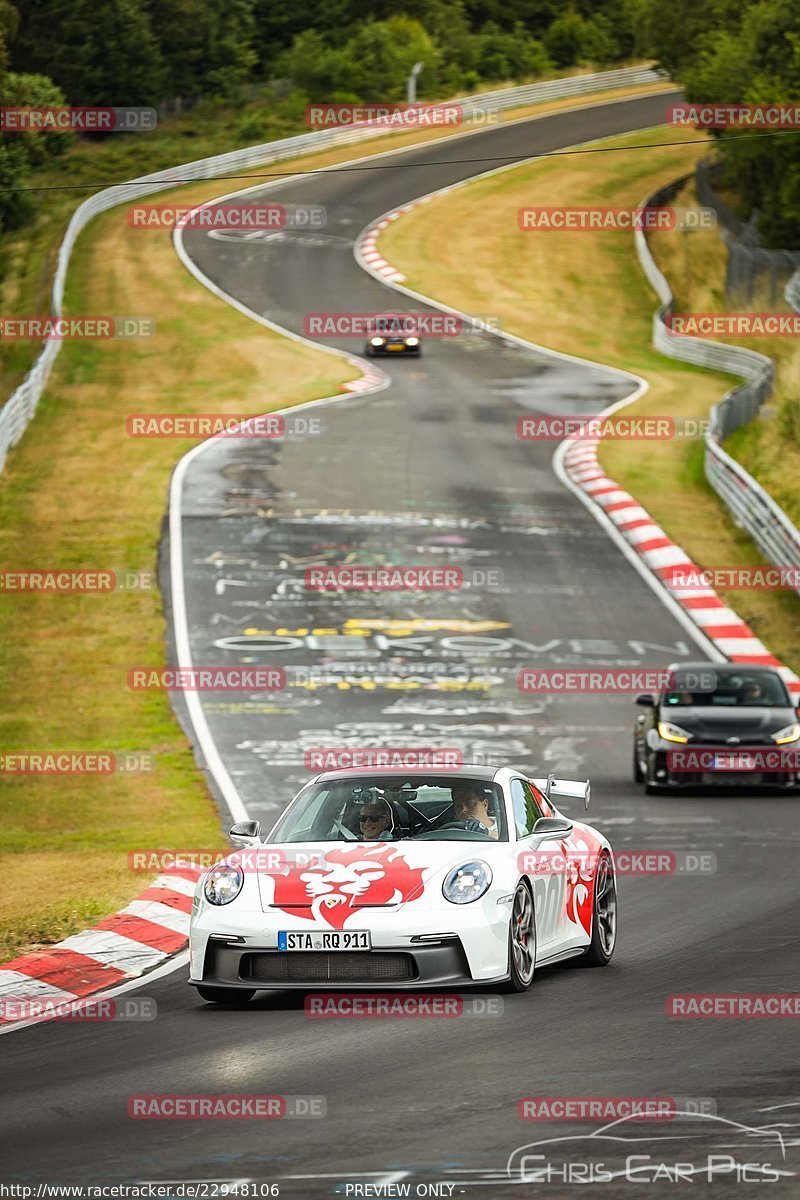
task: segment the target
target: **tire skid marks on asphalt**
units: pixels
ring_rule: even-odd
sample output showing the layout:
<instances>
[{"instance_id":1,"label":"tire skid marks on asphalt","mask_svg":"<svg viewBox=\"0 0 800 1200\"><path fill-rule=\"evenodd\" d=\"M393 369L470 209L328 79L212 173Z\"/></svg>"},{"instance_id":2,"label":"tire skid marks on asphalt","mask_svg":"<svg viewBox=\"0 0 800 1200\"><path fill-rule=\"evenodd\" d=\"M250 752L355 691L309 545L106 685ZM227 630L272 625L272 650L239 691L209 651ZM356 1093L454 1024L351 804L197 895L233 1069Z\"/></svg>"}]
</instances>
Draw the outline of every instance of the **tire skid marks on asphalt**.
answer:
<instances>
[{"instance_id":1,"label":"tire skid marks on asphalt","mask_svg":"<svg viewBox=\"0 0 800 1200\"><path fill-rule=\"evenodd\" d=\"M2 1014L2 1000L45 1000L68 1003L115 987L156 967L187 945L192 893L203 869L189 864L181 864L154 879L143 892L120 911L108 917L92 929L82 931L44 950L22 956L0 967L0 1024L11 1024Z\"/></svg>"}]
</instances>

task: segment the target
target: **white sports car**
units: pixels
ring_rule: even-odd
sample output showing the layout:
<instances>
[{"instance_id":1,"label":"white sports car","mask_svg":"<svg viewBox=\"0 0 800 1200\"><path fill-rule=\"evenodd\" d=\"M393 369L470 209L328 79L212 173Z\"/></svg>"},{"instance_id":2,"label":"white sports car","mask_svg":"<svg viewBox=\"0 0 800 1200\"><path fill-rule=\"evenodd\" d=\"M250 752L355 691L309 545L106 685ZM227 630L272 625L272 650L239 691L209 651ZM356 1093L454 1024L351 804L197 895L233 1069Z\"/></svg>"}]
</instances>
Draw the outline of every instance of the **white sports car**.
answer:
<instances>
[{"instance_id":1,"label":"white sports car","mask_svg":"<svg viewBox=\"0 0 800 1200\"><path fill-rule=\"evenodd\" d=\"M464 766L456 770L389 771L339 770L319 775L302 788L263 842L257 822L243 822L231 828L231 837L242 846L202 875L195 892L190 932L190 980L204 1000L224 1004L247 1003L258 989L311 988L368 989L387 984L393 989L480 983L522 992L532 983L535 967L578 956L593 967L608 964L615 946L617 905L613 855L607 840L593 827L563 816L554 799L568 796L589 803L590 784L528 778L516 770Z\"/></svg>"}]
</instances>

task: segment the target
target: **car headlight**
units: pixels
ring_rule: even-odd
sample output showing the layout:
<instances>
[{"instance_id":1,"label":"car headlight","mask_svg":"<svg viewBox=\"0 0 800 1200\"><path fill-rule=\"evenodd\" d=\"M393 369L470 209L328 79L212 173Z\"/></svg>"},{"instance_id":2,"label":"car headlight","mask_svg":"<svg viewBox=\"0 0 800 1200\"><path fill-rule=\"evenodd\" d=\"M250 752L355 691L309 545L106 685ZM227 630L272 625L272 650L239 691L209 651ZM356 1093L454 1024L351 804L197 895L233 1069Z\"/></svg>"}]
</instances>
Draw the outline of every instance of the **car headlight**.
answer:
<instances>
[{"instance_id":1,"label":"car headlight","mask_svg":"<svg viewBox=\"0 0 800 1200\"><path fill-rule=\"evenodd\" d=\"M415 337L409 337L405 339L408 346L417 346L419 342L419 339Z\"/></svg>"},{"instance_id":2,"label":"car headlight","mask_svg":"<svg viewBox=\"0 0 800 1200\"><path fill-rule=\"evenodd\" d=\"M492 881L492 871L486 863L479 861L464 864L450 871L444 881L442 889L444 897L450 902L456 904L468 904L480 898L488 889Z\"/></svg>"},{"instance_id":3,"label":"car headlight","mask_svg":"<svg viewBox=\"0 0 800 1200\"><path fill-rule=\"evenodd\" d=\"M206 876L203 888L204 896L209 903L216 905L225 905L234 900L241 890L244 880L244 873L241 868L235 865L220 863L211 869Z\"/></svg>"},{"instance_id":4,"label":"car headlight","mask_svg":"<svg viewBox=\"0 0 800 1200\"><path fill-rule=\"evenodd\" d=\"M378 337L374 337L370 339L370 345L377 347L383 345L385 340L386 339Z\"/></svg>"},{"instance_id":5,"label":"car headlight","mask_svg":"<svg viewBox=\"0 0 800 1200\"><path fill-rule=\"evenodd\" d=\"M777 744L785 744L797 741L800 737L800 724L795 722L790 724L778 731L770 735L771 739Z\"/></svg>"},{"instance_id":6,"label":"car headlight","mask_svg":"<svg viewBox=\"0 0 800 1200\"><path fill-rule=\"evenodd\" d=\"M677 725L666 721L662 721L658 723L658 733L661 738L666 741L684 744L688 742L692 735Z\"/></svg>"}]
</instances>

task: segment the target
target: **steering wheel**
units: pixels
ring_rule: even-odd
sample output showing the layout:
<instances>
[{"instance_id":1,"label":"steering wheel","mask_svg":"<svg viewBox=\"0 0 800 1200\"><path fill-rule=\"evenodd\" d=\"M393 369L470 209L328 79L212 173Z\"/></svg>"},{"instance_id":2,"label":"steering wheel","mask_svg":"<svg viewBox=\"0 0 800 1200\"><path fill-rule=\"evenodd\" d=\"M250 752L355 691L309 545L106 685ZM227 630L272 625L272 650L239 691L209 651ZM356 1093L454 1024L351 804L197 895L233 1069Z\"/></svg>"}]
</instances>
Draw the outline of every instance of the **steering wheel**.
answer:
<instances>
[{"instance_id":1,"label":"steering wheel","mask_svg":"<svg viewBox=\"0 0 800 1200\"><path fill-rule=\"evenodd\" d=\"M487 832L486 828L481 822L476 819L469 819L461 821L452 821L440 826L436 827L440 830L451 830L456 829L474 832Z\"/></svg>"}]
</instances>

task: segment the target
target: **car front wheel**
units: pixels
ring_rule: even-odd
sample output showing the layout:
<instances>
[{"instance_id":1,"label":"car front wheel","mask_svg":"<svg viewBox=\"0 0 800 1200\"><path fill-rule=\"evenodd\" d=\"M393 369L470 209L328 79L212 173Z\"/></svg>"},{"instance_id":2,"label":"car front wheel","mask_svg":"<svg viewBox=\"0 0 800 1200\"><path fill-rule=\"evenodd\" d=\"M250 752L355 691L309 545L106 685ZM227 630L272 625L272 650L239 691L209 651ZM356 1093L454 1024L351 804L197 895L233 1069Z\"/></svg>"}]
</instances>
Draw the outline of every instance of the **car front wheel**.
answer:
<instances>
[{"instance_id":1,"label":"car front wheel","mask_svg":"<svg viewBox=\"0 0 800 1200\"><path fill-rule=\"evenodd\" d=\"M635 783L640 784L644 781L644 774L641 768L639 760L638 749L636 742L634 740L633 751L633 779Z\"/></svg>"}]
</instances>

